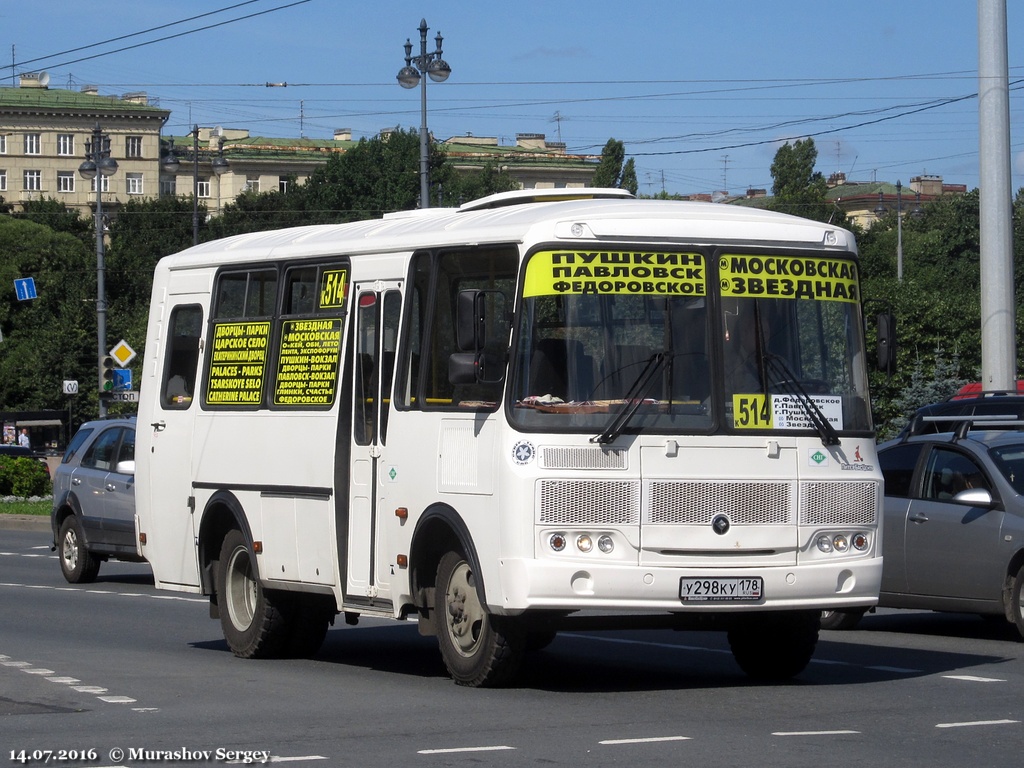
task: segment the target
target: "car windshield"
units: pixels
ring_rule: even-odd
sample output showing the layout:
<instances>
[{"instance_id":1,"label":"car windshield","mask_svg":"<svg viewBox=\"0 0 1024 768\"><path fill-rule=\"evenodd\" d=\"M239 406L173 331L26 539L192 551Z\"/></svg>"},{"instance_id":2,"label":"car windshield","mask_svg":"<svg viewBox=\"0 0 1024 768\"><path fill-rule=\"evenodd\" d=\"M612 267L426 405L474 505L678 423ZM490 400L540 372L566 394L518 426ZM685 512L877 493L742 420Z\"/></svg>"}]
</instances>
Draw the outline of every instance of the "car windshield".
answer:
<instances>
[{"instance_id":1,"label":"car windshield","mask_svg":"<svg viewBox=\"0 0 1024 768\"><path fill-rule=\"evenodd\" d=\"M650 429L686 432L711 432L718 423L735 430L814 430L825 439L834 440L836 430L864 431L871 430L859 303L815 296L776 298L722 295L716 310L708 290L704 257L699 254L652 254L666 264L664 272L681 276L671 291L639 290L617 292L611 280L605 293L595 280L596 290L573 292L571 283L530 281L535 259L550 255L543 252L530 261L519 320L510 403L513 422L526 429L593 431L604 439L618 433L608 425L620 414L627 415L616 428L626 432Z\"/></svg>"},{"instance_id":2,"label":"car windshield","mask_svg":"<svg viewBox=\"0 0 1024 768\"><path fill-rule=\"evenodd\" d=\"M991 448L990 452L996 467L1011 485L1017 494L1024 495L1024 443Z\"/></svg>"}]
</instances>

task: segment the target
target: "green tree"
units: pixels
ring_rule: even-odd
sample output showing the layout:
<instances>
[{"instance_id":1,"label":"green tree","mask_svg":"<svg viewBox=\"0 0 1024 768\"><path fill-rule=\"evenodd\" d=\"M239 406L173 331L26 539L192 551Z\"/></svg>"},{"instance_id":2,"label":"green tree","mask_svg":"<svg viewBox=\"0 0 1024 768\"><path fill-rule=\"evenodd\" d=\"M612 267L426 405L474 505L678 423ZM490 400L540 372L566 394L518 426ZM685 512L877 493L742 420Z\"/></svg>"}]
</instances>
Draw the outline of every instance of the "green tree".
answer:
<instances>
[{"instance_id":1,"label":"green tree","mask_svg":"<svg viewBox=\"0 0 1024 768\"><path fill-rule=\"evenodd\" d=\"M0 301L0 329L3 335L0 358L0 404L11 410L59 409L68 405L62 390L63 379L78 379L83 385L75 409L95 413L97 403L96 376L95 262L86 246L76 237L29 221L0 216L0 283L11 286L16 278L32 276L35 280L38 298L28 301L17 301L12 290L4 292Z\"/></svg>"},{"instance_id":2,"label":"green tree","mask_svg":"<svg viewBox=\"0 0 1024 768\"><path fill-rule=\"evenodd\" d=\"M601 157L591 182L594 187L605 188L620 188L625 160L625 147L622 141L610 137L602 150Z\"/></svg>"},{"instance_id":3,"label":"green tree","mask_svg":"<svg viewBox=\"0 0 1024 768\"><path fill-rule=\"evenodd\" d=\"M107 335L111 345L123 337L141 356L144 350L154 268L161 257L190 247L193 241L192 222L192 198L165 196L142 200L129 200L110 226L109 243L105 255L105 291L107 298ZM200 207L200 226L205 224L205 208Z\"/></svg>"},{"instance_id":4,"label":"green tree","mask_svg":"<svg viewBox=\"0 0 1024 768\"><path fill-rule=\"evenodd\" d=\"M813 138L798 140L793 144L787 143L777 151L770 170L773 180L771 208L776 211L821 221L829 221L840 224L834 207L826 201L827 184L821 173L813 170L817 159L817 152Z\"/></svg>"},{"instance_id":5,"label":"green tree","mask_svg":"<svg viewBox=\"0 0 1024 768\"><path fill-rule=\"evenodd\" d=\"M23 202L23 210L12 214L14 218L27 220L42 224L58 232L66 232L75 236L88 245L91 239L94 243L93 227L88 219L82 217L75 211L68 209L64 203L54 198L46 198L37 200L27 200Z\"/></svg>"}]
</instances>

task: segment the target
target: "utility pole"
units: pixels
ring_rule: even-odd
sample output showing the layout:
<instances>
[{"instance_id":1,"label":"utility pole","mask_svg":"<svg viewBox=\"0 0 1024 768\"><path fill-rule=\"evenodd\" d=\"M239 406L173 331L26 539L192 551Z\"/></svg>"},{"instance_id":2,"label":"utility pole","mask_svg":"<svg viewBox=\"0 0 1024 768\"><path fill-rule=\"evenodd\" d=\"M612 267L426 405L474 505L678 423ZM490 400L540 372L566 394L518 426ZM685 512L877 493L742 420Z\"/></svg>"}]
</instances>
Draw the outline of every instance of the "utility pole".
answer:
<instances>
[{"instance_id":1,"label":"utility pole","mask_svg":"<svg viewBox=\"0 0 1024 768\"><path fill-rule=\"evenodd\" d=\"M982 389L1015 391L1016 367L1015 320L1012 242L1012 185L1010 172L1009 88L1007 42L1007 13L1005 0L978 0L980 208L980 241Z\"/></svg>"}]
</instances>

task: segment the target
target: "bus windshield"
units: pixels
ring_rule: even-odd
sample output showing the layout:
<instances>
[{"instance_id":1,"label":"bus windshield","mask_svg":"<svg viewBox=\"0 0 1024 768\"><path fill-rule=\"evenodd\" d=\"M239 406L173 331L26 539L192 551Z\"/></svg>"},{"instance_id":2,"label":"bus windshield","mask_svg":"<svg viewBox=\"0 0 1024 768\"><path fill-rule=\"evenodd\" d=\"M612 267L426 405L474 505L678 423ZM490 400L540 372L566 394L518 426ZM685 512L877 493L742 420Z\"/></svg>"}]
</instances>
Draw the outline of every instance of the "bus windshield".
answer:
<instances>
[{"instance_id":1,"label":"bus windshield","mask_svg":"<svg viewBox=\"0 0 1024 768\"><path fill-rule=\"evenodd\" d=\"M596 442L608 442L620 432L630 432L799 431L817 433L826 445L834 442L837 432L868 432L871 428L860 311L855 288L813 290L813 285L786 295L736 289L723 268L717 278L709 275L703 254L644 254L664 266L644 268L664 280L557 280L567 256L542 251L527 264L515 352L510 407L514 424L527 430L592 432ZM854 287L857 276L852 260L844 263L852 270ZM631 273L648 274L634 265Z\"/></svg>"}]
</instances>

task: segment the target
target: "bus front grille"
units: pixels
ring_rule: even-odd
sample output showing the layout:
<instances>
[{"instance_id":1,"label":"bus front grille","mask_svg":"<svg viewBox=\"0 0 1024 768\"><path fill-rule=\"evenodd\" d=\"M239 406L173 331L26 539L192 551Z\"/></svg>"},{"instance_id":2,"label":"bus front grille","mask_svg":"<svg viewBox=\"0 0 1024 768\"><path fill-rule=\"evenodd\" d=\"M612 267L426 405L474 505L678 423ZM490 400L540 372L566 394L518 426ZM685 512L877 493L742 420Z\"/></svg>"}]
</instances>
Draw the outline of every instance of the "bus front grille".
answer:
<instances>
[{"instance_id":1,"label":"bus front grille","mask_svg":"<svg viewBox=\"0 0 1024 768\"><path fill-rule=\"evenodd\" d=\"M539 522L543 524L568 525L636 525L639 521L640 497L640 482L634 481L541 480L539 484L538 493Z\"/></svg>"},{"instance_id":2,"label":"bus front grille","mask_svg":"<svg viewBox=\"0 0 1024 768\"><path fill-rule=\"evenodd\" d=\"M800 511L800 525L857 526L872 524L876 522L878 498L878 484L871 481L860 482L811 482L802 484Z\"/></svg>"},{"instance_id":3,"label":"bus front grille","mask_svg":"<svg viewBox=\"0 0 1024 768\"><path fill-rule=\"evenodd\" d=\"M689 482L652 480L647 483L643 520L644 524L669 525L710 525L715 516L725 514L733 525L784 525L792 523L793 497L793 484L786 482L773 482L697 481Z\"/></svg>"},{"instance_id":4,"label":"bus front grille","mask_svg":"<svg viewBox=\"0 0 1024 768\"><path fill-rule=\"evenodd\" d=\"M708 525L718 515L725 514L733 526L792 525L798 521L801 526L857 526L874 524L877 518L878 490L875 482L807 482L799 484L785 481L681 481L659 480L633 481L541 480L538 484L538 520L539 524L572 525Z\"/></svg>"}]
</instances>

